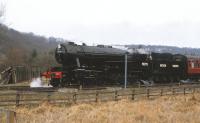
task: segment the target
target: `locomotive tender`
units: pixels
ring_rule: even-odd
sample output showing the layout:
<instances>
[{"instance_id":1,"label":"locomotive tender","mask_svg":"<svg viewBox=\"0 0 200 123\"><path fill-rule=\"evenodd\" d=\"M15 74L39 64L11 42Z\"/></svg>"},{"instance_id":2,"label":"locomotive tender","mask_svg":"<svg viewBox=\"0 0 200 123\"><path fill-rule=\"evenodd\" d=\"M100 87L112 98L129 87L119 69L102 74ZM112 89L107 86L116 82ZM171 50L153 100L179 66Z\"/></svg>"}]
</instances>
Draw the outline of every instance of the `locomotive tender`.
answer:
<instances>
[{"instance_id":1,"label":"locomotive tender","mask_svg":"<svg viewBox=\"0 0 200 123\"><path fill-rule=\"evenodd\" d=\"M129 53L125 50L117 49L110 46L105 46L101 45L95 46L78 45L71 42L67 44L59 44L55 51L55 55L56 61L62 65L62 67L52 69L51 73L52 73L51 77L50 84L55 87L61 86L76 85L102 85L119 84L123 84L124 80L124 74L125 54L127 54L127 65L128 67L127 72L127 76L128 84L133 84L141 80L146 80L156 82L178 82L183 79L192 78L198 79L200 75L200 61L197 69L197 61L193 62L193 59L189 59L185 56L180 54L160 53L143 54L135 53Z\"/></svg>"}]
</instances>

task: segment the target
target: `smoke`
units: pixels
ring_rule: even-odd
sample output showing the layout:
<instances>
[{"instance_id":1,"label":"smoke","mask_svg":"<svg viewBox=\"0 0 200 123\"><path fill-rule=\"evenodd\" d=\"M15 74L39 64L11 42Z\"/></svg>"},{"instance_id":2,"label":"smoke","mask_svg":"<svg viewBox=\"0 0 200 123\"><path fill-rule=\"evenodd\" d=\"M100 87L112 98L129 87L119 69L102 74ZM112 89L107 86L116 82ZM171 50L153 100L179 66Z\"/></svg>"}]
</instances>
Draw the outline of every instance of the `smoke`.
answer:
<instances>
[{"instance_id":1,"label":"smoke","mask_svg":"<svg viewBox=\"0 0 200 123\"><path fill-rule=\"evenodd\" d=\"M34 87L32 88L37 87L53 87L50 85L44 84L39 76L38 78L34 78L30 84L30 87Z\"/></svg>"},{"instance_id":2,"label":"smoke","mask_svg":"<svg viewBox=\"0 0 200 123\"><path fill-rule=\"evenodd\" d=\"M113 48L115 48L123 50L128 51L128 47L127 47L123 45L112 45Z\"/></svg>"},{"instance_id":3,"label":"smoke","mask_svg":"<svg viewBox=\"0 0 200 123\"><path fill-rule=\"evenodd\" d=\"M34 78L30 84L30 87L42 87L42 83L41 78Z\"/></svg>"}]
</instances>

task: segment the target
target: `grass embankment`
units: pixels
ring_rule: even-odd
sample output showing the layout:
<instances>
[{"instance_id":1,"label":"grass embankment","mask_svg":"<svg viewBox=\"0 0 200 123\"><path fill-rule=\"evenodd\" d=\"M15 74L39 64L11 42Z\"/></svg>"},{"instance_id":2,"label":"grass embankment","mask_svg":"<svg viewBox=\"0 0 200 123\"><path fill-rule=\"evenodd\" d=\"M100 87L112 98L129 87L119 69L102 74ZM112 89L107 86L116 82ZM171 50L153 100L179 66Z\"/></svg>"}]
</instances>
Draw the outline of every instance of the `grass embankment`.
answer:
<instances>
[{"instance_id":1,"label":"grass embankment","mask_svg":"<svg viewBox=\"0 0 200 123\"><path fill-rule=\"evenodd\" d=\"M50 105L46 103L43 104L38 107L32 108L27 108L23 107L16 109L17 113L17 121L20 123L200 123L200 116L199 118L200 111L200 94L193 94L185 96L171 96L161 97L157 99L153 100L138 100L140 101L123 100L116 102L107 102L87 104L80 104L69 106L61 107Z\"/></svg>"}]
</instances>

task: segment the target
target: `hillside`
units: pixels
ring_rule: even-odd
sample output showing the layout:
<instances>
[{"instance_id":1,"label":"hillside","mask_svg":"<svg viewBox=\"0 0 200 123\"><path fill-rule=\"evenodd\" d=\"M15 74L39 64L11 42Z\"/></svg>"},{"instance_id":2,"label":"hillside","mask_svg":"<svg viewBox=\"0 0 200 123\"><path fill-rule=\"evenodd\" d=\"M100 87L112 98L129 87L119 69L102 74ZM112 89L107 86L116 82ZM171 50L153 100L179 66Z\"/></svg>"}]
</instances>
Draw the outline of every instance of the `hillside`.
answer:
<instances>
[{"instance_id":1,"label":"hillside","mask_svg":"<svg viewBox=\"0 0 200 123\"><path fill-rule=\"evenodd\" d=\"M5 64L9 64L7 65L14 64L34 64L32 63L36 61L41 63L35 63L36 65L39 64L43 64L45 63L40 60L44 59L41 57L45 57L46 60L47 56L50 57L47 59L51 60L51 63L53 59L52 59L54 55L53 52L55 48L59 42L56 38L50 37L52 38L48 38L41 36L35 35L32 33L25 33L19 32L13 29L11 29L7 27L4 25L0 24L0 63Z\"/></svg>"},{"instance_id":2,"label":"hillside","mask_svg":"<svg viewBox=\"0 0 200 123\"><path fill-rule=\"evenodd\" d=\"M170 46L156 45L126 45L126 47L130 48L128 49L138 50L138 49L147 51L148 52L153 52L164 53L168 52L167 53L177 54L181 54L189 56L200 56L200 48L194 48L184 47L182 48L174 46Z\"/></svg>"}]
</instances>

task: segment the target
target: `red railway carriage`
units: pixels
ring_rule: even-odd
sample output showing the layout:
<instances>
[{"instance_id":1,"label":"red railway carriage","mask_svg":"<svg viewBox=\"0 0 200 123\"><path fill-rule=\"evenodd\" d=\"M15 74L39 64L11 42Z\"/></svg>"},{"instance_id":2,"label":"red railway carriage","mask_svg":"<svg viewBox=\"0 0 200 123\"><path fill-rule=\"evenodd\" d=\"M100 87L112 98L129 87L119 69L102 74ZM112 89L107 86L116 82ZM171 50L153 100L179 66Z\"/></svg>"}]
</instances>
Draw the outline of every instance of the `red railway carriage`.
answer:
<instances>
[{"instance_id":1,"label":"red railway carriage","mask_svg":"<svg viewBox=\"0 0 200 123\"><path fill-rule=\"evenodd\" d=\"M199 79L200 77L200 58L198 57L189 57L187 61L188 67L187 73L188 73L189 78L194 78Z\"/></svg>"}]
</instances>

